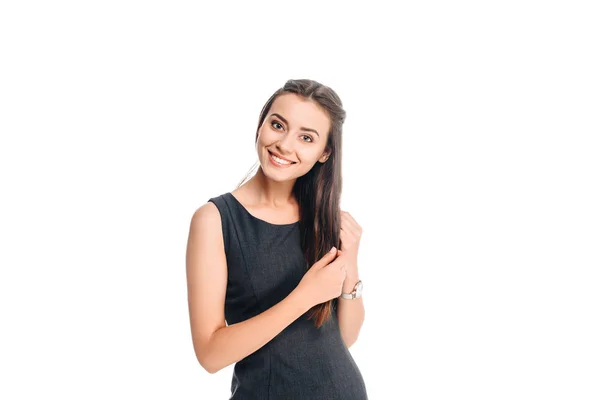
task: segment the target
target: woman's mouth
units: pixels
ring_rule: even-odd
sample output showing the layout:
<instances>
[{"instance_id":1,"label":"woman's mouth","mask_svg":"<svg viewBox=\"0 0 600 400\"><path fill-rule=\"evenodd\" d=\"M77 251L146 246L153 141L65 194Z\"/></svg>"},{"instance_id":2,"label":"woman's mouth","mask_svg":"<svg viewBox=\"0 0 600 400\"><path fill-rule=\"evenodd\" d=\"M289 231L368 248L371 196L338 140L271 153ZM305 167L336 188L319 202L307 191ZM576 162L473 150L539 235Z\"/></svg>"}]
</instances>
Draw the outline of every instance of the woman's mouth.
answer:
<instances>
[{"instance_id":1,"label":"woman's mouth","mask_svg":"<svg viewBox=\"0 0 600 400\"><path fill-rule=\"evenodd\" d=\"M295 164L295 162L284 160L276 156L269 151L268 150L269 156L269 158L272 164L280 168L290 167L288 166Z\"/></svg>"}]
</instances>

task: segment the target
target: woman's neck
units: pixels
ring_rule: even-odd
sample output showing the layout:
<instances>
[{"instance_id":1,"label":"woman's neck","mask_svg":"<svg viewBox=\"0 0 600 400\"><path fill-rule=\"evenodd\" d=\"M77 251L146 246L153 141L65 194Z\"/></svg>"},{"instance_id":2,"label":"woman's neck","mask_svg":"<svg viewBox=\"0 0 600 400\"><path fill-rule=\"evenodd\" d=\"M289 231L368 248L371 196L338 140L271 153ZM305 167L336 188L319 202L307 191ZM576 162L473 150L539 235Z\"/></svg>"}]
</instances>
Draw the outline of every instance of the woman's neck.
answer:
<instances>
[{"instance_id":1,"label":"woman's neck","mask_svg":"<svg viewBox=\"0 0 600 400\"><path fill-rule=\"evenodd\" d=\"M246 186L249 193L255 200L258 203L269 207L276 208L288 206L291 204L297 204L296 199L292 192L296 179L282 182L274 181L265 176L261 168L259 168L257 172L244 186Z\"/></svg>"}]
</instances>

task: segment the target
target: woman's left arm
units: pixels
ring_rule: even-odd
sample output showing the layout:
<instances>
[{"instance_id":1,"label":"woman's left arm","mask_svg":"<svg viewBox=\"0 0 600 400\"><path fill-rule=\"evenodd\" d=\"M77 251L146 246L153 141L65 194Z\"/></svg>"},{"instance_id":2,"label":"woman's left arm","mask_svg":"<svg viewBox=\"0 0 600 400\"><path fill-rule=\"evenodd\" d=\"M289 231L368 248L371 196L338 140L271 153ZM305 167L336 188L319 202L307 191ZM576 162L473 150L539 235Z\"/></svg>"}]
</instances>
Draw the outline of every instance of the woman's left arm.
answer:
<instances>
[{"instance_id":1,"label":"woman's left arm","mask_svg":"<svg viewBox=\"0 0 600 400\"><path fill-rule=\"evenodd\" d=\"M360 226L349 213L345 211L341 211L341 230L340 234L341 244L341 250L338 250L338 257L343 257L347 259L346 266L346 277L342 289L342 293L349 293L353 291L354 287L359 280L357 256L362 230ZM339 297L337 301L337 315L341 333L344 342L348 348L355 343L358 338L360 330L364 321L365 311L362 297L354 299L344 299Z\"/></svg>"}]
</instances>

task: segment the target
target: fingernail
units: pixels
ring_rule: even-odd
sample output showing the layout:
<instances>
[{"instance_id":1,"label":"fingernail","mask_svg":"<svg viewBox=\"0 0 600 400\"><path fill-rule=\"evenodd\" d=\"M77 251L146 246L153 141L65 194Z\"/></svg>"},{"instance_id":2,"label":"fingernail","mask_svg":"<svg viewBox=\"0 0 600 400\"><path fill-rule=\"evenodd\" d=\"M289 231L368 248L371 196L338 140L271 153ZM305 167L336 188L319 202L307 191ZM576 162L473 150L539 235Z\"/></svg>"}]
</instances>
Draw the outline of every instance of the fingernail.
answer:
<instances>
[{"instance_id":1,"label":"fingernail","mask_svg":"<svg viewBox=\"0 0 600 400\"><path fill-rule=\"evenodd\" d=\"M335 246L333 246L330 251L330 253L336 252L334 251L336 250Z\"/></svg>"}]
</instances>

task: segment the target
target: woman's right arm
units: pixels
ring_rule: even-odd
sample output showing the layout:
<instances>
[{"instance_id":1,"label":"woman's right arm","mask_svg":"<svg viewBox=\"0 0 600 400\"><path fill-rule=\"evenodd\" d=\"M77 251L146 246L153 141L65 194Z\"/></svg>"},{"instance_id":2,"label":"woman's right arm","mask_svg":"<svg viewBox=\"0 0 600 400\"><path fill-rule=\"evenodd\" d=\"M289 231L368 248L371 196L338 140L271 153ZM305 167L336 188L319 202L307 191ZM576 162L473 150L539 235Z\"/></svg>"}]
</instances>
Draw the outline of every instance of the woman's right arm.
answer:
<instances>
[{"instance_id":1,"label":"woman's right arm","mask_svg":"<svg viewBox=\"0 0 600 400\"><path fill-rule=\"evenodd\" d=\"M188 302L194 351L201 366L210 373L215 373L257 351L313 306L307 303L306 298L296 289L280 302L258 315L241 322L227 326L224 313L224 307L228 275L220 214L215 204L209 201L197 210L192 217L189 233L186 256L186 268L188 295Z\"/></svg>"}]
</instances>

